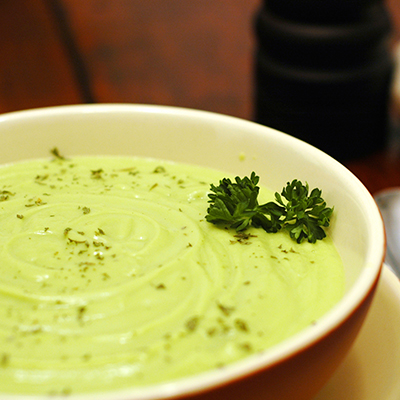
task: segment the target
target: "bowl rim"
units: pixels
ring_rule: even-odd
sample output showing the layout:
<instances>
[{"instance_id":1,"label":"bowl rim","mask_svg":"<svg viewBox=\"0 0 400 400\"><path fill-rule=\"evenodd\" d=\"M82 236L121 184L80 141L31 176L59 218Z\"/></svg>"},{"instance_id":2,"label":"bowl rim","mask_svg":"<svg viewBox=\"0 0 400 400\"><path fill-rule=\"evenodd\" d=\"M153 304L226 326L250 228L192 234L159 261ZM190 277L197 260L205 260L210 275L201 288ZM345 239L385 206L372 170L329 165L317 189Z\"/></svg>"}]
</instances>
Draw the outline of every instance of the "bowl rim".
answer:
<instances>
[{"instance_id":1,"label":"bowl rim","mask_svg":"<svg viewBox=\"0 0 400 400\"><path fill-rule=\"evenodd\" d=\"M375 201L370 193L352 172L324 152L301 140L287 134L242 118L189 108L160 105L120 103L103 103L99 104L82 104L45 107L27 110L14 111L0 115L0 131L3 123L24 121L30 118L37 119L42 119L75 115L103 113L116 114L133 113L166 114L189 118L205 119L225 124L235 124L251 130L256 134L262 134L266 132L280 139L296 143L315 157L323 159L331 167L345 179L356 185L362 196L363 207L367 207L372 212L365 215L370 221L370 228L380 232L380 240L373 243L369 252L367 265L363 270L348 292L334 307L318 320L318 324L313 325L270 348L263 353L250 356L228 365L222 369L209 371L189 377L167 382L139 388L117 389L104 393L72 394L68 397L74 400L81 399L109 399L111 395L114 400L129 398L136 399L153 399L173 397L178 397L192 393L199 393L214 387L220 386L269 368L277 364L312 345L334 330L353 314L357 308L376 286L380 275L385 255L386 241L382 218ZM15 395L14 400L22 399L43 398L46 396L25 396Z\"/></svg>"}]
</instances>

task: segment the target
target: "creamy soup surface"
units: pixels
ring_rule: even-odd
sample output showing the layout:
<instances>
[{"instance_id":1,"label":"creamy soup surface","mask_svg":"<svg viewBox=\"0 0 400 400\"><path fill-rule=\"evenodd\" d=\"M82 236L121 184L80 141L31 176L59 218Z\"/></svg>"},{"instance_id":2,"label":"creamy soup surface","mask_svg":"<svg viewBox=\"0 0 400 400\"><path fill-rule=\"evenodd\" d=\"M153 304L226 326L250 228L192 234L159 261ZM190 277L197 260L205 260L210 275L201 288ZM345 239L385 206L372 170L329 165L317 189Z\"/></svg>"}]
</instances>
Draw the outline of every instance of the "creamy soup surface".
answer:
<instances>
[{"instance_id":1,"label":"creamy soup surface","mask_svg":"<svg viewBox=\"0 0 400 400\"><path fill-rule=\"evenodd\" d=\"M329 237L315 244L294 242L286 232L271 234L252 228L242 234L216 226L205 221L210 183L217 185L226 174L219 171L149 159L113 157L79 157L68 159L33 160L0 167L0 393L47 394L65 394L102 391L160 383L216 368L263 351L315 322L342 297L344 286L343 264ZM273 199L273 193L262 187L260 194L260 204Z\"/></svg>"}]
</instances>

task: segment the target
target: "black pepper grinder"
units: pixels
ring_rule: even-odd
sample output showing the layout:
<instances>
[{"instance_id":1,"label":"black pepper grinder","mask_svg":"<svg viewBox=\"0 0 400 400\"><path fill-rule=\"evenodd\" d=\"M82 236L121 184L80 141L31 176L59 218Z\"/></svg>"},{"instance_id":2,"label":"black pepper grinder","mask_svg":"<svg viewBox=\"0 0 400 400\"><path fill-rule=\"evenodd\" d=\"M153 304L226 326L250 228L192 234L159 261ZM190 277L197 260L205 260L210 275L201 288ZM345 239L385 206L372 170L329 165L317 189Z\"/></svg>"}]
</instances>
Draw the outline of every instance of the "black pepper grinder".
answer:
<instances>
[{"instance_id":1,"label":"black pepper grinder","mask_svg":"<svg viewBox=\"0 0 400 400\"><path fill-rule=\"evenodd\" d=\"M382 0L265 0L255 16L255 31L257 39L257 47L255 63L255 121L293 135L319 148L341 161L363 157L385 147L389 133L389 103L392 77L394 67L389 42L391 31L391 20Z\"/></svg>"}]
</instances>

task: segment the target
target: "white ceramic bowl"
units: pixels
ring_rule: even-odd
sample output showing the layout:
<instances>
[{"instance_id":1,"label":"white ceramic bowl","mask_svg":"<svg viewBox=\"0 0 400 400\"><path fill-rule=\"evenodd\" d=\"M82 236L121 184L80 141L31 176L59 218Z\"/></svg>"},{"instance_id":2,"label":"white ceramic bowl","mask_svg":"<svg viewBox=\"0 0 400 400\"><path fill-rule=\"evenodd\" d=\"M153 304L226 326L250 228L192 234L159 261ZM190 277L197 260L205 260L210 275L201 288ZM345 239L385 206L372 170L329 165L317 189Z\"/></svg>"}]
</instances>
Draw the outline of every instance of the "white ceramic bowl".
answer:
<instances>
[{"instance_id":1,"label":"white ceramic bowl","mask_svg":"<svg viewBox=\"0 0 400 400\"><path fill-rule=\"evenodd\" d=\"M269 128L236 118L199 111L169 107L140 105L84 105L47 108L0 115L0 163L47 156L49 149L56 146L69 155L88 154L149 156L213 167L242 176L254 170L261 176L261 183L273 190L281 190L283 183L296 178L322 189L325 200L335 207L335 217L332 223L331 234L345 265L346 291L342 300L316 324L272 348L263 354L250 357L225 368L167 384L118 392L82 396L72 395L70 399L158 399L171 398L271 400L295 400L310 399L321 388L338 366L350 348L364 320L377 284L384 255L385 241L383 223L374 200L359 180L340 164L319 150L292 137Z\"/></svg>"}]
</instances>

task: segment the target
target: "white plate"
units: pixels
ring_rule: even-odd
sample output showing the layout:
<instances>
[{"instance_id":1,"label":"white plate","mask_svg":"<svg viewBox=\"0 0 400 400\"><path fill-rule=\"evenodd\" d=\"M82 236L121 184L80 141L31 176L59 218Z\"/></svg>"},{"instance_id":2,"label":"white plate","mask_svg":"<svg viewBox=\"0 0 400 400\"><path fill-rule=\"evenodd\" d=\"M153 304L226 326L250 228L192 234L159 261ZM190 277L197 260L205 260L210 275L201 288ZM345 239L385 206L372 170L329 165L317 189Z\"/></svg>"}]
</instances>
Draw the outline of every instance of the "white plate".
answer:
<instances>
[{"instance_id":1,"label":"white plate","mask_svg":"<svg viewBox=\"0 0 400 400\"><path fill-rule=\"evenodd\" d=\"M400 400L400 280L385 266L383 272L373 304L364 326L351 351L339 369L314 400Z\"/></svg>"}]
</instances>

